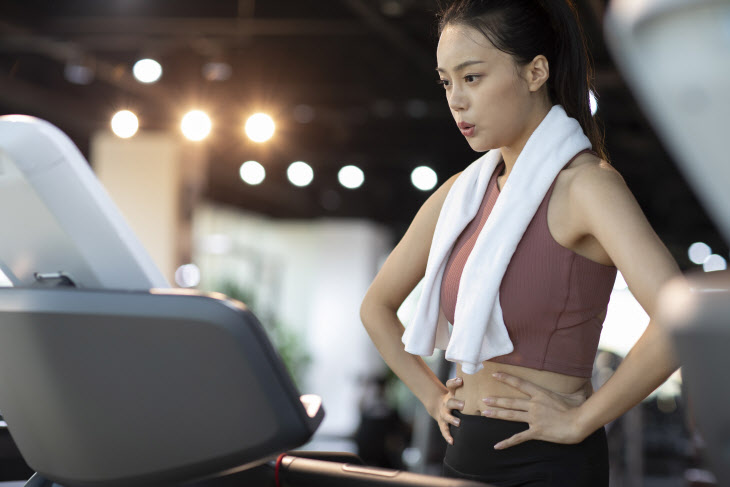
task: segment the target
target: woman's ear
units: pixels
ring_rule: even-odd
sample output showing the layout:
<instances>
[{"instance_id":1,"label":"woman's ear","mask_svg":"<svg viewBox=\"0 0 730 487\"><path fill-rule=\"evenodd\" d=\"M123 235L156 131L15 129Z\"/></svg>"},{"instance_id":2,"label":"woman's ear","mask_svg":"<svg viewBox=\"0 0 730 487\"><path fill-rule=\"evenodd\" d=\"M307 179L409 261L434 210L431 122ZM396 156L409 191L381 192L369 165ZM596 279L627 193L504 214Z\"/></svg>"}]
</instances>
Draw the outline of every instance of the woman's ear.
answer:
<instances>
[{"instance_id":1,"label":"woman's ear","mask_svg":"<svg viewBox=\"0 0 730 487\"><path fill-rule=\"evenodd\" d=\"M531 92L537 92L547 81L549 77L549 63L544 55L537 55L530 63L525 66L524 73L529 88Z\"/></svg>"}]
</instances>

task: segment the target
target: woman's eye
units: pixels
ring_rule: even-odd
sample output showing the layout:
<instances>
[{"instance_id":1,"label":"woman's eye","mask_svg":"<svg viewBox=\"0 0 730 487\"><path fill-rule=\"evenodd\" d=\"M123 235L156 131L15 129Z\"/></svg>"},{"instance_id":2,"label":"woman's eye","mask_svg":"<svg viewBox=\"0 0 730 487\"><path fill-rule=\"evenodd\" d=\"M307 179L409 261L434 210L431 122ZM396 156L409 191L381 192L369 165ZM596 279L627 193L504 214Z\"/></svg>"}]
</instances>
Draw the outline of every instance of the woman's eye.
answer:
<instances>
[{"instance_id":1,"label":"woman's eye","mask_svg":"<svg viewBox=\"0 0 730 487\"><path fill-rule=\"evenodd\" d=\"M441 85L445 87L449 85L449 81L444 79L439 79L435 82L439 85Z\"/></svg>"},{"instance_id":2,"label":"woman's eye","mask_svg":"<svg viewBox=\"0 0 730 487\"><path fill-rule=\"evenodd\" d=\"M480 76L478 75L468 75L464 77L464 80L469 83L470 82L476 81Z\"/></svg>"}]
</instances>

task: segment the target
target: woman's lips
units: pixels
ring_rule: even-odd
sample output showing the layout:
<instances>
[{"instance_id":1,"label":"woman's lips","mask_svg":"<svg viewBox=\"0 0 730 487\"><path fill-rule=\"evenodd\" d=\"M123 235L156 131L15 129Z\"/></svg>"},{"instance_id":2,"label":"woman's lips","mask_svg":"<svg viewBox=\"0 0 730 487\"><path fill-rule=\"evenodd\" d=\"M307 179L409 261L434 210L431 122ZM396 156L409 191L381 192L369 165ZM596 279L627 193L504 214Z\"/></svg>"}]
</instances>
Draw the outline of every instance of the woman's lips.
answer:
<instances>
[{"instance_id":1,"label":"woman's lips","mask_svg":"<svg viewBox=\"0 0 730 487\"><path fill-rule=\"evenodd\" d=\"M465 137L469 137L473 136L475 128L475 126L463 126L465 127L460 127L461 134L462 133Z\"/></svg>"}]
</instances>

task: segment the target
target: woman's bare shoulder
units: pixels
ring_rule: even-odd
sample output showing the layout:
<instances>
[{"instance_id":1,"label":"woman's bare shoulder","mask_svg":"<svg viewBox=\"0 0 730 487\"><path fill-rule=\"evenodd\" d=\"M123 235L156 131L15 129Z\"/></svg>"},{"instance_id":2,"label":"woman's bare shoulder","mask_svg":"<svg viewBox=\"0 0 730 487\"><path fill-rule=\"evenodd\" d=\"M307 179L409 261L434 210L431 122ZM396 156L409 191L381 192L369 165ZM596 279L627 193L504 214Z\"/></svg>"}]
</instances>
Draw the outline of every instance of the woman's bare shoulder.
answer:
<instances>
[{"instance_id":1,"label":"woman's bare shoulder","mask_svg":"<svg viewBox=\"0 0 730 487\"><path fill-rule=\"evenodd\" d=\"M575 209L573 205L576 192L588 186L596 184L614 184L619 181L623 183L623 178L611 164L592 153L583 153L574 159L571 164L558 174L553 192L553 200L558 202L556 206L567 212Z\"/></svg>"},{"instance_id":2,"label":"woman's bare shoulder","mask_svg":"<svg viewBox=\"0 0 730 487\"><path fill-rule=\"evenodd\" d=\"M619 171L606 162L598 159L575 168L575 173L571 180L570 197L573 216L578 224L599 243L613 263L621 272L637 300L649 315L654 310L655 302L659 288L680 271L671 254L655 232Z\"/></svg>"},{"instance_id":3,"label":"woman's bare shoulder","mask_svg":"<svg viewBox=\"0 0 730 487\"><path fill-rule=\"evenodd\" d=\"M591 196L584 193L590 188L603 187L623 187L624 191L628 189L623 178L617 169L608 162L592 153L584 153L579 156L565 169L559 174L554 192L562 196L567 201L574 203L577 196L582 197Z\"/></svg>"},{"instance_id":4,"label":"woman's bare shoulder","mask_svg":"<svg viewBox=\"0 0 730 487\"><path fill-rule=\"evenodd\" d=\"M567 176L566 180L570 182L570 186L584 178L612 178L621 177L620 173L607 161L592 153L584 153L575 158L571 164L563 172Z\"/></svg>"}]
</instances>

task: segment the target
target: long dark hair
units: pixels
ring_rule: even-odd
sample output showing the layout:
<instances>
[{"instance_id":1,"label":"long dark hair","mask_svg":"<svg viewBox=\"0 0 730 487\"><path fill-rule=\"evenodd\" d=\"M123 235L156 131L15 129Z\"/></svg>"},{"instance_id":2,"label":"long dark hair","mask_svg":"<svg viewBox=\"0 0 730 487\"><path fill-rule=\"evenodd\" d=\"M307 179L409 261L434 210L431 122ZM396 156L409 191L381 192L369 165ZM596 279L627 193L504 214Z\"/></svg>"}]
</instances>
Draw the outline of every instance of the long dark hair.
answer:
<instances>
[{"instance_id":1,"label":"long dark hair","mask_svg":"<svg viewBox=\"0 0 730 487\"><path fill-rule=\"evenodd\" d=\"M608 161L602 128L590 112L590 92L593 87L593 70L584 35L578 20L576 10L572 0L455 0L438 13L439 36L447 25L454 24L469 26L479 31L498 49L512 56L518 65L525 65L541 54L547 58L551 70L547 85L551 103L562 105L568 115L577 120L599 156Z\"/></svg>"}]
</instances>

